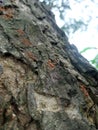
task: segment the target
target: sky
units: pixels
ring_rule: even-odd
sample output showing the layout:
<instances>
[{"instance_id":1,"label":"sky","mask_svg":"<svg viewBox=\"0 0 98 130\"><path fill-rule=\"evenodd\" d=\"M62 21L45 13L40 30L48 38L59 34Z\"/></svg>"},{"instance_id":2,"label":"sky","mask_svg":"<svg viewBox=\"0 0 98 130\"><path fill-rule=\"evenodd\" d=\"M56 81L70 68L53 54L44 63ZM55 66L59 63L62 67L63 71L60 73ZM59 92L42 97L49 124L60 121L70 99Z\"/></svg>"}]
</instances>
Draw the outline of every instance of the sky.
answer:
<instances>
[{"instance_id":1,"label":"sky","mask_svg":"<svg viewBox=\"0 0 98 130\"><path fill-rule=\"evenodd\" d=\"M79 51L80 51L87 47L96 47L96 49L89 50L85 53L82 53L83 56L89 60L92 60L98 53L98 48L97 50L98 46L98 0L80 0L81 2L79 3L75 1L77 0L69 0L70 4L71 10L67 11L65 14L65 19L64 21L60 19L59 14L60 13L56 10L53 10L54 14L55 12L55 16L58 26L60 27L65 23L63 22L70 19L68 18L75 18L77 20L82 19L86 24L90 20L89 24L88 25L87 30L81 32L81 30L79 30L76 32L72 34L72 33L70 34L69 39L70 43L75 44L77 47ZM61 4L61 0L57 0L59 1L59 4Z\"/></svg>"}]
</instances>

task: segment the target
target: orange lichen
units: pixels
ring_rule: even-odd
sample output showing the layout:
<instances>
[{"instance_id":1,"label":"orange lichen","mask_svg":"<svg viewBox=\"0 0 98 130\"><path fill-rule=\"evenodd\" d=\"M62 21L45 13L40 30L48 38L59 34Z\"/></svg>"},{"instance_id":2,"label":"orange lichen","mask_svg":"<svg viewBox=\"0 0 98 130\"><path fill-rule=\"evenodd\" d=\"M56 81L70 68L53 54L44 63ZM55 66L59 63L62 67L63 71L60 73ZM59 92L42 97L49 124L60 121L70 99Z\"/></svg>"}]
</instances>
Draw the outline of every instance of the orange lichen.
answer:
<instances>
[{"instance_id":1,"label":"orange lichen","mask_svg":"<svg viewBox=\"0 0 98 130\"><path fill-rule=\"evenodd\" d=\"M80 88L82 92L83 92L86 97L90 96L89 95L89 94L84 85L81 85Z\"/></svg>"},{"instance_id":2,"label":"orange lichen","mask_svg":"<svg viewBox=\"0 0 98 130\"><path fill-rule=\"evenodd\" d=\"M21 42L27 46L29 46L33 44L30 42L31 41L25 38L24 38L20 40L22 41Z\"/></svg>"},{"instance_id":3,"label":"orange lichen","mask_svg":"<svg viewBox=\"0 0 98 130\"><path fill-rule=\"evenodd\" d=\"M26 54L28 57L34 61L37 61L37 59L33 54L32 52L28 51L27 50Z\"/></svg>"},{"instance_id":4,"label":"orange lichen","mask_svg":"<svg viewBox=\"0 0 98 130\"><path fill-rule=\"evenodd\" d=\"M53 64L51 60L48 60L47 65L50 67L48 68L54 69L55 65L54 62Z\"/></svg>"},{"instance_id":5,"label":"orange lichen","mask_svg":"<svg viewBox=\"0 0 98 130\"><path fill-rule=\"evenodd\" d=\"M24 35L26 33L21 29L17 29L19 30L16 30L19 35Z\"/></svg>"},{"instance_id":6,"label":"orange lichen","mask_svg":"<svg viewBox=\"0 0 98 130\"><path fill-rule=\"evenodd\" d=\"M13 8L8 7L10 8L6 8L2 6L0 7L0 11L2 11L2 14L4 18L10 19L14 17L14 12Z\"/></svg>"},{"instance_id":7,"label":"orange lichen","mask_svg":"<svg viewBox=\"0 0 98 130\"><path fill-rule=\"evenodd\" d=\"M9 13L10 14L6 14L5 13L4 18L9 19L13 18L15 16L13 14Z\"/></svg>"},{"instance_id":8,"label":"orange lichen","mask_svg":"<svg viewBox=\"0 0 98 130\"><path fill-rule=\"evenodd\" d=\"M0 11L4 11L4 7L1 6L0 9Z\"/></svg>"}]
</instances>

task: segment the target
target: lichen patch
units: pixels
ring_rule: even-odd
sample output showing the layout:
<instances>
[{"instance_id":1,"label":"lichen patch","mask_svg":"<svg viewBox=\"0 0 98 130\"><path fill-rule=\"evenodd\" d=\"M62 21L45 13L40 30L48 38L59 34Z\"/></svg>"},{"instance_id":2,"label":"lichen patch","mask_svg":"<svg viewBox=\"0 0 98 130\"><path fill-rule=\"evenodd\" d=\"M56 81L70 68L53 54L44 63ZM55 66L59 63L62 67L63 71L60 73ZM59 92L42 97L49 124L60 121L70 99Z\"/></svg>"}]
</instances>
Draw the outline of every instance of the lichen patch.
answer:
<instances>
[{"instance_id":1,"label":"lichen patch","mask_svg":"<svg viewBox=\"0 0 98 130\"><path fill-rule=\"evenodd\" d=\"M55 112L60 111L61 108L60 107L57 102L56 98L54 97L41 95L37 93L34 93L34 94L36 101L38 111L50 111Z\"/></svg>"}]
</instances>

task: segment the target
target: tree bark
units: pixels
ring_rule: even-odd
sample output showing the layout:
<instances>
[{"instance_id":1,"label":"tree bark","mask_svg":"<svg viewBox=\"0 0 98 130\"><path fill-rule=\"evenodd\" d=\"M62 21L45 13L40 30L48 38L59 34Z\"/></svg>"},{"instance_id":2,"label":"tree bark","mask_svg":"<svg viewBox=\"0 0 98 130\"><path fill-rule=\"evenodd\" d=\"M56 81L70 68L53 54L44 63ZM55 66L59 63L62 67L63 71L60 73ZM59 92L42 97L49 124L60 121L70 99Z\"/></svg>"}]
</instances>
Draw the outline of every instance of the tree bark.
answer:
<instances>
[{"instance_id":1,"label":"tree bark","mask_svg":"<svg viewBox=\"0 0 98 130\"><path fill-rule=\"evenodd\" d=\"M74 45L69 45L68 39L64 33L56 24L53 13L48 10L47 6L41 3L36 0L5 0L0 6L0 130L64 130L97 130L98 128L98 92L98 71L93 67L89 63L85 58L80 55L77 49Z\"/></svg>"}]
</instances>

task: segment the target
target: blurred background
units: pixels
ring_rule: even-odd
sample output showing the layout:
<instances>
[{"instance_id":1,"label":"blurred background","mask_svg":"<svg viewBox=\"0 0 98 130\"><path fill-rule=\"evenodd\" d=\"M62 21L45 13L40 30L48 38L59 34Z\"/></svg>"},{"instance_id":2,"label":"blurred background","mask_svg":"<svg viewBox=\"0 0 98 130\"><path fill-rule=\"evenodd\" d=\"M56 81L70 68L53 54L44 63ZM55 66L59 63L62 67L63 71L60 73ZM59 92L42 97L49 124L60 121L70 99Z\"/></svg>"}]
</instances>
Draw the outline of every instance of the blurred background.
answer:
<instances>
[{"instance_id":1,"label":"blurred background","mask_svg":"<svg viewBox=\"0 0 98 130\"><path fill-rule=\"evenodd\" d=\"M98 0L39 0L44 3L48 6L48 8L52 10L55 15L55 18L58 25L66 34L68 36L69 40L70 43L75 45L78 49L81 54L97 69L98 69L98 33Z\"/></svg>"}]
</instances>

